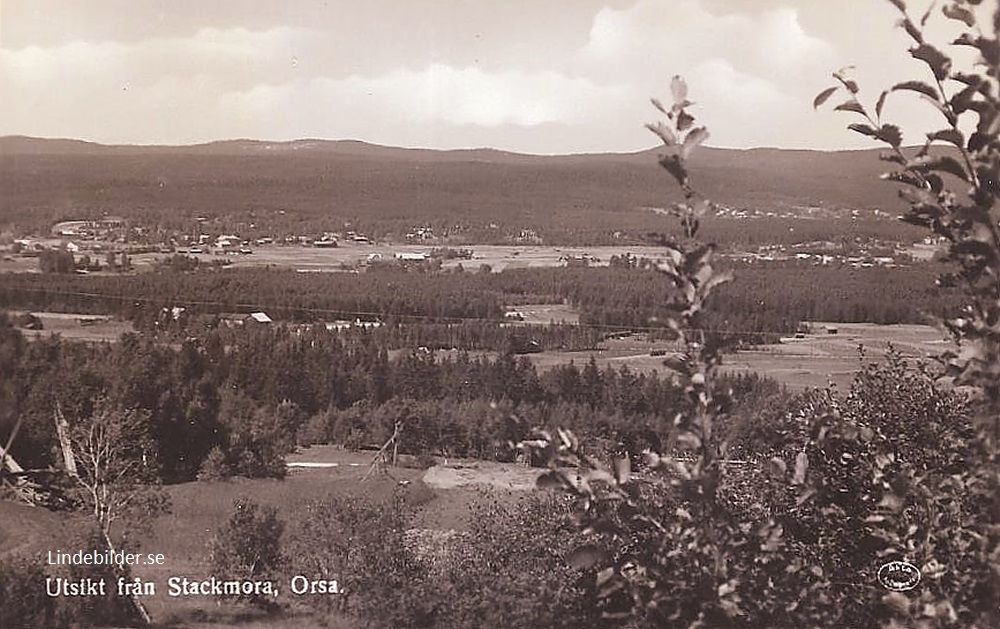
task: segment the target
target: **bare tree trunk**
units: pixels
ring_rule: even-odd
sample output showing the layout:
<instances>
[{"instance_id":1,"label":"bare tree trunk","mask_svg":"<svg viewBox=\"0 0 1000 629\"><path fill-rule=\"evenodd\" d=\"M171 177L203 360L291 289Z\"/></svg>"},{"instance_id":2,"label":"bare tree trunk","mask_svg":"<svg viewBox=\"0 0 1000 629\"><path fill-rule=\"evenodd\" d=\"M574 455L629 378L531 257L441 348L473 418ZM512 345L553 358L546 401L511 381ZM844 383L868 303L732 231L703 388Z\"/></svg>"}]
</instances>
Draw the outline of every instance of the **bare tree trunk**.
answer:
<instances>
[{"instance_id":1,"label":"bare tree trunk","mask_svg":"<svg viewBox=\"0 0 1000 629\"><path fill-rule=\"evenodd\" d=\"M133 593L129 595L132 603L143 622L143 624L148 626L152 624L151 617L137 594ZM113 554L117 551L111 539L109 531L102 528L102 535L109 551ZM119 576L125 576L123 566L118 566L115 572L119 572ZM112 563L111 565L116 565Z\"/></svg>"}]
</instances>

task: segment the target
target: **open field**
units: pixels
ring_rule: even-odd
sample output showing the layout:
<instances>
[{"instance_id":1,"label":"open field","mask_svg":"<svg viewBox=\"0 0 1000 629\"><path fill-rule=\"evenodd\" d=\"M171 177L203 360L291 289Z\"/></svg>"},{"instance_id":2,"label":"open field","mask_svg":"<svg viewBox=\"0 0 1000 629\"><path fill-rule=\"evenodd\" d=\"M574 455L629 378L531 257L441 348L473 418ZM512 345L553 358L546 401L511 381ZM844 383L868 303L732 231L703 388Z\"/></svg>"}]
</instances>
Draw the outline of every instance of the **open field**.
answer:
<instances>
[{"instance_id":1,"label":"open field","mask_svg":"<svg viewBox=\"0 0 1000 629\"><path fill-rule=\"evenodd\" d=\"M4 254L0 256L0 273L40 273L38 258L16 255Z\"/></svg>"},{"instance_id":2,"label":"open field","mask_svg":"<svg viewBox=\"0 0 1000 629\"><path fill-rule=\"evenodd\" d=\"M930 326L918 325L879 325L860 323L843 323L833 324L813 323L812 328L817 332L801 338L783 339L781 344L768 345L726 356L722 370L732 372L757 372L771 377L793 389L824 387L831 382L843 390L848 386L859 368L859 345L863 347L867 359L876 360L883 356L889 344L904 357L914 359L931 357L952 347L952 342L946 339L942 332ZM836 334L828 334L826 327L838 329Z\"/></svg>"},{"instance_id":3,"label":"open field","mask_svg":"<svg viewBox=\"0 0 1000 629\"><path fill-rule=\"evenodd\" d=\"M135 331L134 326L129 322L111 316L74 313L31 312L42 321L43 329L39 330L20 329L22 333L29 339L50 336L56 334L67 340L94 342L111 342L119 340L122 334Z\"/></svg>"},{"instance_id":4,"label":"open field","mask_svg":"<svg viewBox=\"0 0 1000 629\"><path fill-rule=\"evenodd\" d=\"M526 325L571 324L579 324L579 312L571 306L563 304L521 304L509 306L508 312L517 312L520 318L517 322Z\"/></svg>"},{"instance_id":5,"label":"open field","mask_svg":"<svg viewBox=\"0 0 1000 629\"><path fill-rule=\"evenodd\" d=\"M216 260L226 260L234 267L274 266L301 270L305 272L342 271L364 265L374 258L390 262L397 253L430 254L439 245L423 245L380 243L371 245L342 242L338 247L322 248L299 246L266 245L253 247L253 253L248 255L225 255L213 253L201 253L189 254L206 263ZM469 247L474 252L471 259L453 259L442 262L443 269L454 268L460 265L467 270L477 270L485 263L495 272L510 268L563 266L566 258L577 256L591 256L596 259L595 264L607 264L611 256L629 253L637 257L657 258L663 255L663 248L644 246L605 246L583 247L478 245ZM137 266L149 265L168 255L151 253L132 256L132 263Z\"/></svg>"},{"instance_id":6,"label":"open field","mask_svg":"<svg viewBox=\"0 0 1000 629\"><path fill-rule=\"evenodd\" d=\"M842 388L848 386L859 368L858 345L863 346L866 357L875 360L882 357L889 343L906 358L929 358L953 346L940 331L930 326L901 324L893 325L880 325L864 323L811 323L814 332L801 338L785 338L781 343L759 346L752 350L743 350L725 355L721 370L730 373L755 372L772 378L794 390L816 387L822 388L831 382ZM652 352L677 351L677 346L667 342L651 343L640 338L607 340L598 349L589 351L551 351L527 356L538 369L545 369L571 362L582 368L592 357L600 369L627 367L639 373L666 372L662 356L651 356ZM828 334L826 327L837 328L837 334Z\"/></svg>"},{"instance_id":7,"label":"open field","mask_svg":"<svg viewBox=\"0 0 1000 629\"><path fill-rule=\"evenodd\" d=\"M187 253L206 264L224 261L229 268L264 267L290 268L307 272L335 272L356 269L375 259L390 261L399 253L430 255L439 245L394 244L390 243L364 244L343 241L338 247L326 248L291 245L259 245L252 248L253 254L236 255L217 253L206 249L204 253ZM564 266L567 258L587 256L595 265L607 265L611 257L630 253L634 256L655 259L663 255L663 248L646 246L613 246L569 247L517 245L478 245L466 247L474 252L471 259L454 259L442 261L442 268L452 269L461 265L465 270L476 271L483 265L488 265L494 273L509 268L548 267ZM7 254L0 258L0 272L38 272L38 258ZM131 265L138 273L149 269L174 254L156 253L139 253L130 256ZM46 242L51 246L58 246L60 241ZM91 257L102 258L99 253L90 253Z\"/></svg>"}]
</instances>

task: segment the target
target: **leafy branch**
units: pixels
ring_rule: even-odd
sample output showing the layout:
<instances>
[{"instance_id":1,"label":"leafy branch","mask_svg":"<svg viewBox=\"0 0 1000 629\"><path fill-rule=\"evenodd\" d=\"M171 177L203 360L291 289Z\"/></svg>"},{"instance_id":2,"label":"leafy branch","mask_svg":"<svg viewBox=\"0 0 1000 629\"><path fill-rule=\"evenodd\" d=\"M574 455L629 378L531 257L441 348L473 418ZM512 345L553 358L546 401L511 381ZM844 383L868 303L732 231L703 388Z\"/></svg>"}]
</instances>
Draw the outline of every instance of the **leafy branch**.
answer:
<instances>
[{"instance_id":1,"label":"leafy branch","mask_svg":"<svg viewBox=\"0 0 1000 629\"><path fill-rule=\"evenodd\" d=\"M912 39L911 56L924 64L932 81L911 80L898 83L878 96L874 116L857 100L858 86L841 71L833 74L840 84L820 92L813 104L819 108L836 92L847 90L849 99L833 109L861 115L866 122L849 124L849 129L888 145L891 150L882 157L898 167L883 177L906 186L898 193L910 206L903 220L928 229L948 244L946 259L958 270L938 278L939 285L961 285L969 301L957 315L940 322L955 338L959 349L941 355L946 375L976 396L976 428L967 465L960 473L941 476L912 470L896 476L920 483L908 483L908 489L895 488L884 496L885 513L870 520L874 530L886 543L885 553L919 548L934 553L934 562L947 564L933 570L933 583L911 599L894 592L883 599L890 610L888 625L989 627L1000 626L1000 463L997 452L1000 439L1000 225L997 214L997 199L1000 194L1000 5L994 9L988 36L979 25L978 0L953 0L940 7L944 17L965 24L965 31L950 44L975 49L978 58L972 71L960 71L945 51L927 40L925 28L934 6L915 23L902 0L889 0L902 15L898 23ZM888 95L897 92L915 92L938 111L946 125L928 133L922 146L911 156L904 151L898 127L881 123L881 112ZM938 527L904 526L907 513L920 512ZM961 556L943 552L961 539ZM895 461L879 459L878 476ZM964 194L953 192L955 185L965 187ZM922 541L913 536L918 530L924 531Z\"/></svg>"},{"instance_id":2,"label":"leafy branch","mask_svg":"<svg viewBox=\"0 0 1000 629\"><path fill-rule=\"evenodd\" d=\"M715 386L715 372L721 361L721 346L701 331L704 310L715 289L733 278L714 266L715 246L697 241L701 219L713 204L696 190L689 177L688 158L710 135L705 126L696 126L685 80L675 76L671 83L672 105L653 99L652 104L666 118L646 125L664 144L658 161L682 189L684 200L673 207L673 213L680 218L684 239L666 244L666 254L657 267L676 291L667 323L684 350L666 361L687 396L673 418L680 455L647 452L640 463L620 455L609 463L587 452L573 433L559 428L555 435L545 430L519 445L530 450L551 469L538 480L539 487L560 489L577 498L577 522L595 541L577 548L567 559L573 567L596 570L596 590L609 618L642 618L658 625L736 627L746 604L734 566L734 556L753 546L768 553L780 547L781 527L772 520L757 530L738 522L719 493L723 481L728 445L717 424L729 404L729 393ZM639 474L632 469L641 466L646 470Z\"/></svg>"}]
</instances>

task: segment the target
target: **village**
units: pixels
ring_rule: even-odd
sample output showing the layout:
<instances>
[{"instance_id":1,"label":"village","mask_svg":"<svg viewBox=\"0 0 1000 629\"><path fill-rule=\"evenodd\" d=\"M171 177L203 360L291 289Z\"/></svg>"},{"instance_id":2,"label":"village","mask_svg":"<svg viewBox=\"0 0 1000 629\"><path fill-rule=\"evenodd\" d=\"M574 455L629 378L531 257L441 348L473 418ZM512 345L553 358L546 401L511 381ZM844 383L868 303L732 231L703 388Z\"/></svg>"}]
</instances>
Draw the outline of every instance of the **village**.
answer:
<instances>
[{"instance_id":1,"label":"village","mask_svg":"<svg viewBox=\"0 0 1000 629\"><path fill-rule=\"evenodd\" d=\"M52 270L52 266L31 261L46 252L62 253L67 261L55 267L61 272L106 272L143 271L178 255L221 266L288 266L307 272L360 270L372 264L440 263L444 269L475 263L480 270L485 264L493 271L528 266L598 266L656 260L661 252L657 247L644 245L562 247L545 245L532 229L522 230L507 244L456 245L425 224L409 228L401 242L389 237L380 240L353 229L327 230L311 234L284 234L262 235L255 224L245 233L212 228L207 218L197 217L191 230L170 230L117 216L107 216L91 220L71 220L55 223L47 234L8 234L0 243L0 272ZM942 239L929 236L915 243L870 236L748 246L731 244L723 249L722 256L741 264L784 262L858 268L905 266L934 259L943 244ZM728 220L750 220L759 217L733 213ZM730 211L721 207L720 217Z\"/></svg>"}]
</instances>

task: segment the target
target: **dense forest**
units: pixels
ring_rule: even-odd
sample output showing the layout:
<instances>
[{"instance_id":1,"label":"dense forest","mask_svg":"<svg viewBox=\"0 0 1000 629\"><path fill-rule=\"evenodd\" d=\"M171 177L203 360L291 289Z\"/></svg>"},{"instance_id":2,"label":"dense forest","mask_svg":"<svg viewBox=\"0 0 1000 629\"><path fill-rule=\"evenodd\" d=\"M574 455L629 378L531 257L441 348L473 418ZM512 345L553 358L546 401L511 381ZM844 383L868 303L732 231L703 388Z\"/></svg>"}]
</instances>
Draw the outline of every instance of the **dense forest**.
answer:
<instances>
[{"instance_id":1,"label":"dense forest","mask_svg":"<svg viewBox=\"0 0 1000 629\"><path fill-rule=\"evenodd\" d=\"M358 319L384 322L390 349L417 346L505 350L512 336L531 336L545 348L590 348L602 335L622 330L663 331L673 295L656 270L641 265L592 268L538 268L506 270L500 273L446 271L384 266L361 273L302 274L280 269L203 269L182 272L169 265L152 274L95 276L19 274L0 275L0 302L12 309L112 314L128 319L145 332L169 332L179 339L219 325L219 315L265 310L274 320L292 323ZM956 294L933 286L937 265L890 268L855 268L837 265L817 266L802 262L731 264L736 280L723 286L710 305L708 329L735 343L774 342L781 336L795 332L801 321L921 323L955 305ZM561 326L498 329L508 308L539 303L569 304L579 311L580 330L574 332ZM183 318L168 315L175 306L185 308Z\"/></svg>"},{"instance_id":2,"label":"dense forest","mask_svg":"<svg viewBox=\"0 0 1000 629\"><path fill-rule=\"evenodd\" d=\"M494 460L514 460L514 444L527 436L532 426L540 422L570 426L591 439L607 440L637 453L645 447L668 447L673 409L683 402L682 392L669 377L632 373L628 368L599 370L595 363L563 365L540 374L526 358L507 353L495 359L468 356L442 357L415 350L392 358L372 334L334 335L316 329L295 335L280 327L229 331L226 341L215 331L172 347L132 334L113 344L78 344L50 338L28 343L6 317L0 320L0 402L0 433L8 435L18 415L26 419L12 453L24 466L43 467L56 463L53 415L58 411L72 423L93 413L95 401L106 398L143 414L153 441L158 472L164 481L187 481L198 475L211 452L212 474L282 475L284 455L298 444L334 443L355 447L378 445L388 437L396 421L403 421L402 450L408 453L475 457ZM743 403L733 421L734 428L763 407L751 401L780 389L772 382L752 376L731 380Z\"/></svg>"}]
</instances>

